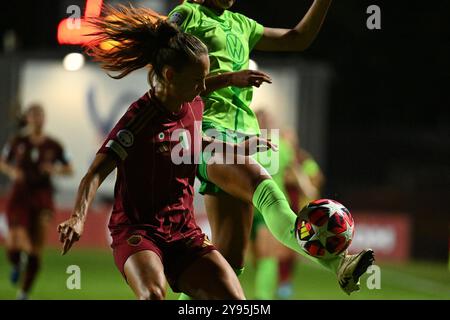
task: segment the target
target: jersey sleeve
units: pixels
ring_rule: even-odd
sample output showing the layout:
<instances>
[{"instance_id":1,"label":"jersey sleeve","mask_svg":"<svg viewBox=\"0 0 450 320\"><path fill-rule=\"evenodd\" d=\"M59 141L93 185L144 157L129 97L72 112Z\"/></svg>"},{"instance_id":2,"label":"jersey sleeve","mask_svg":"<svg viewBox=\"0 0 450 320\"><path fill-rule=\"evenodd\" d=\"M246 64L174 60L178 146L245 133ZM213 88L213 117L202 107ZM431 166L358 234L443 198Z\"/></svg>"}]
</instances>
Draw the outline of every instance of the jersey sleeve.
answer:
<instances>
[{"instance_id":1,"label":"jersey sleeve","mask_svg":"<svg viewBox=\"0 0 450 320\"><path fill-rule=\"evenodd\" d=\"M181 30L186 31L192 24L195 20L195 14L194 9L189 6L183 4L176 7L169 13L168 17L168 21L173 23L179 26Z\"/></svg>"},{"instance_id":2,"label":"jersey sleeve","mask_svg":"<svg viewBox=\"0 0 450 320\"><path fill-rule=\"evenodd\" d=\"M122 162L133 152L133 148L135 137L133 130L132 121L135 117L134 113L128 110L110 132L107 136L105 140L100 148L97 153L111 154L117 161Z\"/></svg>"},{"instance_id":3,"label":"jersey sleeve","mask_svg":"<svg viewBox=\"0 0 450 320\"><path fill-rule=\"evenodd\" d=\"M248 33L249 49L251 51L261 38L264 32L264 27L260 24L254 20L243 15L238 13L235 13L237 17L241 20L242 25L244 26Z\"/></svg>"}]
</instances>

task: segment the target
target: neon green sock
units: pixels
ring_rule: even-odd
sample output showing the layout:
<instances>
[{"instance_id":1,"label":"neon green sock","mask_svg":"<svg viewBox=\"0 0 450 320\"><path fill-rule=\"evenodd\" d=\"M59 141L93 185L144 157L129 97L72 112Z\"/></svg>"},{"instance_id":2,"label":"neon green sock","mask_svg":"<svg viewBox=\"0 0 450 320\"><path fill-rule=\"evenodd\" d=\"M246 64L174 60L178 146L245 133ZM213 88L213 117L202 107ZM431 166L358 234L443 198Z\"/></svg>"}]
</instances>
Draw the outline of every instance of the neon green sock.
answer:
<instances>
[{"instance_id":1,"label":"neon green sock","mask_svg":"<svg viewBox=\"0 0 450 320\"><path fill-rule=\"evenodd\" d=\"M255 273L255 298L262 300L269 300L274 299L278 281L278 260L273 257L268 257L260 259L257 263Z\"/></svg>"},{"instance_id":2,"label":"neon green sock","mask_svg":"<svg viewBox=\"0 0 450 320\"><path fill-rule=\"evenodd\" d=\"M178 300L194 300L194 299L187 295L188 294L182 293L181 293L178 298Z\"/></svg>"},{"instance_id":3,"label":"neon green sock","mask_svg":"<svg viewBox=\"0 0 450 320\"><path fill-rule=\"evenodd\" d=\"M245 269L245 267L241 267L243 268L233 268L234 272L236 273L237 277L240 277L243 273Z\"/></svg>"},{"instance_id":4,"label":"neon green sock","mask_svg":"<svg viewBox=\"0 0 450 320\"><path fill-rule=\"evenodd\" d=\"M333 259L319 259L311 256L300 247L296 238L295 231L295 224L297 216L291 209L285 196L273 179L264 179L257 187L253 196L253 204L262 214L268 228L275 238L283 244L309 259L321 265L328 270L334 273L336 273L339 264L343 256L340 256Z\"/></svg>"},{"instance_id":5,"label":"neon green sock","mask_svg":"<svg viewBox=\"0 0 450 320\"><path fill-rule=\"evenodd\" d=\"M178 298L178 300L194 300L193 298L184 293L181 293ZM245 268L246 267L241 267L243 268L233 268L233 269L237 276L238 277L244 272Z\"/></svg>"}]
</instances>

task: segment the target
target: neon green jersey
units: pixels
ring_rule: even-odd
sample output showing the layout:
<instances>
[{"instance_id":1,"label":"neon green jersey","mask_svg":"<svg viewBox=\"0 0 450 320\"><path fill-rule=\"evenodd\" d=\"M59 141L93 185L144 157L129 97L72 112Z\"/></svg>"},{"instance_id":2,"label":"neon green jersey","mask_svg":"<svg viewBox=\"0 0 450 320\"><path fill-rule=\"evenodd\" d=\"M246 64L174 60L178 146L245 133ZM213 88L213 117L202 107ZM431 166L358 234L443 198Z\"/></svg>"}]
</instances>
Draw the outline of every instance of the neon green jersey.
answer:
<instances>
[{"instance_id":1,"label":"neon green jersey","mask_svg":"<svg viewBox=\"0 0 450 320\"><path fill-rule=\"evenodd\" d=\"M248 69L250 52L263 34L263 26L241 14L225 10L220 17L207 7L195 3L186 2L174 8L169 15L169 21L178 24L183 31L196 36L208 47L211 65L210 70L211 75L227 72L237 71ZM228 87L216 91L204 97L205 107L203 122L207 128L213 127L221 131L225 129L236 131L247 134L259 134L259 127L255 114L250 108L253 92L253 88L244 88Z\"/></svg>"}]
</instances>

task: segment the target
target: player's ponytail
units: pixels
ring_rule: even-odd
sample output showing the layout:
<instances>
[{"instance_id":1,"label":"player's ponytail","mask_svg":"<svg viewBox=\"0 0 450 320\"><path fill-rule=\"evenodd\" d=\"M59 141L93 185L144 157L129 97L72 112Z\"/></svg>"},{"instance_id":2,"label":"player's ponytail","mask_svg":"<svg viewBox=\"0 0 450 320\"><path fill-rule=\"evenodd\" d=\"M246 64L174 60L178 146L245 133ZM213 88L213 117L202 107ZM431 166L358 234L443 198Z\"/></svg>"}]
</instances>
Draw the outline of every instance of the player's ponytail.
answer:
<instances>
[{"instance_id":1,"label":"player's ponytail","mask_svg":"<svg viewBox=\"0 0 450 320\"><path fill-rule=\"evenodd\" d=\"M152 73L161 78L162 74L162 68L167 65L179 70L190 61L195 61L201 54L207 54L207 47L194 36L181 32L175 24L170 23L155 12L149 9L129 7L121 5L117 7L105 7L104 11L105 17L92 19L91 24L98 30L92 34L96 38L86 46L86 52L96 61L100 62L102 67L107 71L118 72L118 75L109 75L117 80L136 70L151 64ZM101 45L107 42L112 44L112 48L106 49Z\"/></svg>"}]
</instances>

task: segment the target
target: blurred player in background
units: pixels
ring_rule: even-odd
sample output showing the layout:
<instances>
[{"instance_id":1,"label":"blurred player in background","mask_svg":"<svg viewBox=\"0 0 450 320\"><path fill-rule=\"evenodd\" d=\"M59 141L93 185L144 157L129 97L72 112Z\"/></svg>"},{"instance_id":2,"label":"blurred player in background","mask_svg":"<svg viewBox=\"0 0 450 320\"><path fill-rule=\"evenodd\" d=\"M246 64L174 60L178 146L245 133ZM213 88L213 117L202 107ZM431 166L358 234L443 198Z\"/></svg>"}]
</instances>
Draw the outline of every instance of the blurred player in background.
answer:
<instances>
[{"instance_id":1,"label":"blurred player in background","mask_svg":"<svg viewBox=\"0 0 450 320\"><path fill-rule=\"evenodd\" d=\"M98 41L117 41L113 51L103 51L97 42L89 46L88 51L106 70L120 72L115 78L120 79L135 70L150 66L148 77L151 89L132 105L114 127L99 150L85 177L81 181L72 217L59 225L60 240L64 243L63 254L81 237L89 206L99 186L114 169L118 170L115 188L115 200L109 226L113 240L112 245L115 263L138 299L164 299L166 278L174 292L184 292L197 299L244 299L244 294L237 278L229 264L207 239L195 222L193 209L194 185L199 151L196 145L202 144L201 126L203 103L198 95L202 92L214 89L217 83L230 84L228 80L205 79L209 72L209 61L207 47L194 36L179 31L177 26L162 20L151 10L120 6L116 8L108 8L105 13L108 18L94 20ZM173 151L181 145L184 158L188 156L189 162L174 163ZM250 143L229 146L249 152ZM204 137L203 144L215 143L212 139Z\"/></svg>"},{"instance_id":2,"label":"blurred player in background","mask_svg":"<svg viewBox=\"0 0 450 320\"><path fill-rule=\"evenodd\" d=\"M217 164L222 160L203 152L204 162L200 164L198 176L202 183L199 192L205 195L205 205L212 232L213 241L235 270L238 275L243 271L245 252L248 246L253 218L252 211L254 206L261 213L270 231L281 243L302 254L307 255L299 246L295 234L297 215L292 211L286 198L278 186L268 174L260 173L265 171L256 161L247 159L244 164L235 164L240 162ZM299 52L309 47L319 31L332 0L315 0L306 14L293 29L268 28L238 13L234 13L228 10L236 0L186 0L169 14L169 20L177 24L186 32L195 35L208 46L211 63L211 75L220 74L248 69L250 51L254 49L265 51L288 51ZM210 132L224 140L236 143L248 137L260 134L256 117L250 106L252 98L252 88L238 88L230 86L204 96L205 108L203 123L203 132ZM356 256L343 254L335 259L325 260L310 258L336 274L341 288L348 294L359 289L359 278L373 261L373 250L364 250ZM255 85L259 87L263 82L270 82L270 78L261 80L253 78ZM180 299L189 299L185 295Z\"/></svg>"},{"instance_id":3,"label":"blurred player in background","mask_svg":"<svg viewBox=\"0 0 450 320\"><path fill-rule=\"evenodd\" d=\"M45 242L48 226L54 209L53 196L52 176L60 175L65 176L72 174L72 168L66 156L62 145L54 139L48 136L44 131L45 115L43 108L37 104L33 104L26 111L24 117L26 126L24 130L11 139L4 148L0 161L0 170L8 176L13 182L12 189L9 196L6 208L9 230L7 241L7 252L12 268L10 279L13 284L18 284L24 270L23 277L17 299L27 299L41 264L41 258Z\"/></svg>"}]
</instances>

